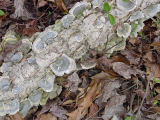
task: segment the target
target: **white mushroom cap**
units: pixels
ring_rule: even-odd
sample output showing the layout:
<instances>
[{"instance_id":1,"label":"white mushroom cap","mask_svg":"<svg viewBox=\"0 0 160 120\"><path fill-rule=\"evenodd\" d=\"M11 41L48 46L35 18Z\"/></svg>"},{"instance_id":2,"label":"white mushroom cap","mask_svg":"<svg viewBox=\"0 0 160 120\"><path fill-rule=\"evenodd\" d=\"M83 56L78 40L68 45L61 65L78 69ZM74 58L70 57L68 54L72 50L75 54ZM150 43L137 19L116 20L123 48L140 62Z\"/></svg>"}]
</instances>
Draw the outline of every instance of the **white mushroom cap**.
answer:
<instances>
[{"instance_id":1,"label":"white mushroom cap","mask_svg":"<svg viewBox=\"0 0 160 120\"><path fill-rule=\"evenodd\" d=\"M125 38L129 37L129 36L131 32L131 25L127 23L124 23L117 28L117 33L119 37L124 37Z\"/></svg>"},{"instance_id":2,"label":"white mushroom cap","mask_svg":"<svg viewBox=\"0 0 160 120\"><path fill-rule=\"evenodd\" d=\"M66 74L70 74L72 71L76 70L76 65L75 61L71 58L64 54L62 56L53 63L50 65L51 70L53 71L55 75L59 76L63 76L66 72Z\"/></svg>"},{"instance_id":3,"label":"white mushroom cap","mask_svg":"<svg viewBox=\"0 0 160 120\"><path fill-rule=\"evenodd\" d=\"M132 11L136 8L137 4L137 0L131 0L126 2L122 0L116 0L117 7L123 11L128 12Z\"/></svg>"},{"instance_id":4,"label":"white mushroom cap","mask_svg":"<svg viewBox=\"0 0 160 120\"><path fill-rule=\"evenodd\" d=\"M144 13L143 15L142 11L137 11L133 13L131 17L130 15L129 21L130 19L130 22L132 22L136 20L144 18Z\"/></svg>"}]
</instances>

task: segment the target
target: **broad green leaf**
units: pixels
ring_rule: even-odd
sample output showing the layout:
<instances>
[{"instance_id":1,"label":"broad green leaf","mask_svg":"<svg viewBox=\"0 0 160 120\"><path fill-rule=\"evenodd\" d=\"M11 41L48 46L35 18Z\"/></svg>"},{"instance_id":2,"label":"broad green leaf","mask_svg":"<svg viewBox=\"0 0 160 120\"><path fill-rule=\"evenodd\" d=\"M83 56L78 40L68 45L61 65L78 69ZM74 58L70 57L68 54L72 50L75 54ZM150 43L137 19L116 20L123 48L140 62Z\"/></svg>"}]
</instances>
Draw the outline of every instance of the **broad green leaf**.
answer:
<instances>
[{"instance_id":1,"label":"broad green leaf","mask_svg":"<svg viewBox=\"0 0 160 120\"><path fill-rule=\"evenodd\" d=\"M114 25L115 23L115 19L113 15L112 14L108 14L108 18L110 22L111 25Z\"/></svg>"},{"instance_id":2,"label":"broad green leaf","mask_svg":"<svg viewBox=\"0 0 160 120\"><path fill-rule=\"evenodd\" d=\"M131 0L122 0L125 2L129 2Z\"/></svg>"},{"instance_id":3,"label":"broad green leaf","mask_svg":"<svg viewBox=\"0 0 160 120\"><path fill-rule=\"evenodd\" d=\"M5 14L3 10L0 10L0 16L4 16Z\"/></svg>"},{"instance_id":4,"label":"broad green leaf","mask_svg":"<svg viewBox=\"0 0 160 120\"><path fill-rule=\"evenodd\" d=\"M108 13L110 12L111 8L111 6L107 3L109 2L105 2L104 5L104 11Z\"/></svg>"}]
</instances>

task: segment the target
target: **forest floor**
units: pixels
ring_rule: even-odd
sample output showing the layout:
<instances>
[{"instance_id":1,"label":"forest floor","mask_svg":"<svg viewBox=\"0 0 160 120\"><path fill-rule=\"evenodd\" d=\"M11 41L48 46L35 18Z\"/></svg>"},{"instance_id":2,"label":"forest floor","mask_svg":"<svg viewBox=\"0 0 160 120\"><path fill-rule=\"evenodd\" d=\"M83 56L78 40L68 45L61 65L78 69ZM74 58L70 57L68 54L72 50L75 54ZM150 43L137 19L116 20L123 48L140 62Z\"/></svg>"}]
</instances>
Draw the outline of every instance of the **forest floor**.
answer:
<instances>
[{"instance_id":1,"label":"forest floor","mask_svg":"<svg viewBox=\"0 0 160 120\"><path fill-rule=\"evenodd\" d=\"M143 30L139 32L138 37L134 38L127 38L127 45L125 50L114 53L110 58L105 58L105 53L101 54L96 51L92 51L90 52L92 60L97 61L97 67L87 70L83 70L76 72L68 77L68 80L60 83L63 87L62 92L59 96L52 100L49 100L46 105L32 108L24 119L27 120L82 120L110 120L108 119L117 120L133 120L137 118L140 120L160 120L159 113L160 115L160 21L159 17L155 17L146 21L145 22L145 26ZM56 20L62 18L74 4L81 0L25 0L24 6L27 12L28 16L24 16L19 18L14 17L13 14L15 10L13 0L0 0L0 42L10 26L14 27L16 32L21 35L25 35L31 37L35 33L44 30L48 26L54 24ZM6 120L24 120L18 112L16 115L10 116L5 117ZM4 58L0 58L1 64L2 64ZM10 50L2 51L4 54ZM9 47L8 49L14 49L14 47L12 48Z\"/></svg>"}]
</instances>

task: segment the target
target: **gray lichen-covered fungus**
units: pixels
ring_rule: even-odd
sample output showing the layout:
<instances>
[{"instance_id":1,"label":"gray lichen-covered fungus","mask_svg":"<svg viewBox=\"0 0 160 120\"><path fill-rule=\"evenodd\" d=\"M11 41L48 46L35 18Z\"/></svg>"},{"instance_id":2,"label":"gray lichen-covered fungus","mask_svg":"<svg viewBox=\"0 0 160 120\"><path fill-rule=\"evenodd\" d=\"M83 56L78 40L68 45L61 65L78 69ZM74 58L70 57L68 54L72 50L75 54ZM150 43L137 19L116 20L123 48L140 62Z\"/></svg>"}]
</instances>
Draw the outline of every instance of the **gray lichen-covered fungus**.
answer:
<instances>
[{"instance_id":1,"label":"gray lichen-covered fungus","mask_svg":"<svg viewBox=\"0 0 160 120\"><path fill-rule=\"evenodd\" d=\"M21 37L11 30L8 31L3 38L2 45L1 43L2 50L6 43L13 44L17 43L20 40L22 44L6 55L3 63L0 68L0 72L2 72L2 76L0 76L0 116L3 116L7 114L12 115L18 112L24 117L30 109L34 106L42 105L46 104L47 100L54 98L61 93L62 87L57 84L59 76L65 76L69 75L78 70L78 61L82 60L90 49L93 49L101 51L106 51L106 56L109 57L116 51L123 50L126 45L126 39L129 37L135 37L140 30L144 28L144 21L156 15L160 10L160 5L159 0L130 0L129 2L125 2L122 0L108 1L111 5L112 8L110 12L115 16L115 26L112 26L109 21L108 15L103 10L104 0L83 0L83 1L76 3L71 9L68 14L61 19L56 21L55 24L48 27L42 32L35 33L31 38L25 36ZM81 61L80 65L82 69L88 69L93 67L97 64L88 61L88 66ZM133 28L133 24L135 25L134 30Z\"/></svg>"}]
</instances>

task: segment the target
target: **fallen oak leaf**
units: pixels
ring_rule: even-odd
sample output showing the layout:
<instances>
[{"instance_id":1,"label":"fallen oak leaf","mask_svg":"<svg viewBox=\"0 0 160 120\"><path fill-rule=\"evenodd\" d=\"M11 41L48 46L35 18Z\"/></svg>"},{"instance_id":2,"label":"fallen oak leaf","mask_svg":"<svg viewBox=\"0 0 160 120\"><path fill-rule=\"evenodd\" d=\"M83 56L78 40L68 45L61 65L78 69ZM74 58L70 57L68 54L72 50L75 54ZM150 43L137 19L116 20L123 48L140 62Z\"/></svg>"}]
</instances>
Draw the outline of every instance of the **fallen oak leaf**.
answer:
<instances>
[{"instance_id":1,"label":"fallen oak leaf","mask_svg":"<svg viewBox=\"0 0 160 120\"><path fill-rule=\"evenodd\" d=\"M98 115L98 111L97 113L98 109L98 105L96 104L91 103L93 104L91 105L89 113L88 118L87 120L95 120L94 117L95 119Z\"/></svg>"},{"instance_id":2,"label":"fallen oak leaf","mask_svg":"<svg viewBox=\"0 0 160 120\"><path fill-rule=\"evenodd\" d=\"M78 108L72 112L70 113L65 114L69 116L70 117L66 120L80 120L88 113L88 109L92 104L92 102L98 94L97 92L97 88L98 88L100 84L100 80L92 80L91 85L90 83L90 87L87 93L83 98L78 101Z\"/></svg>"}]
</instances>

